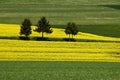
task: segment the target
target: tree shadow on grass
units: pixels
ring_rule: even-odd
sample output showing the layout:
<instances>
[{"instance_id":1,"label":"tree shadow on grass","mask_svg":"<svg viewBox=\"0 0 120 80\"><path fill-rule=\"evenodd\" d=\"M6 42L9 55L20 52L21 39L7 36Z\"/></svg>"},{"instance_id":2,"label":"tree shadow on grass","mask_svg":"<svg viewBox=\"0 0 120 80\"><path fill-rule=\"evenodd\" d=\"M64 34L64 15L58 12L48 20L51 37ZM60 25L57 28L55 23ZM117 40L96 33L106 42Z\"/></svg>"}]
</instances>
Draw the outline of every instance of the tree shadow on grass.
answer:
<instances>
[{"instance_id":1,"label":"tree shadow on grass","mask_svg":"<svg viewBox=\"0 0 120 80\"><path fill-rule=\"evenodd\" d=\"M104 40L100 40L88 39L76 39L62 38L50 38L46 37L42 39L41 37L33 37L33 36L28 39L27 39L24 37L20 38L22 37L12 36L7 37L9 36L0 36L0 39L3 40L20 40L33 41L54 41L58 42L56 41L67 42L109 42L120 43L120 41Z\"/></svg>"},{"instance_id":2,"label":"tree shadow on grass","mask_svg":"<svg viewBox=\"0 0 120 80\"><path fill-rule=\"evenodd\" d=\"M88 39L78 39L78 42L111 42L120 43L120 41L116 41L108 40L100 40Z\"/></svg>"},{"instance_id":3,"label":"tree shadow on grass","mask_svg":"<svg viewBox=\"0 0 120 80\"><path fill-rule=\"evenodd\" d=\"M76 42L77 40L73 38L63 38L64 41L67 41Z\"/></svg>"},{"instance_id":4,"label":"tree shadow on grass","mask_svg":"<svg viewBox=\"0 0 120 80\"><path fill-rule=\"evenodd\" d=\"M42 38L43 37L33 37L30 39L38 41L50 41L50 39L46 37Z\"/></svg>"},{"instance_id":5,"label":"tree shadow on grass","mask_svg":"<svg viewBox=\"0 0 120 80\"><path fill-rule=\"evenodd\" d=\"M120 5L102 5L100 6L112 8L115 9L120 9Z\"/></svg>"},{"instance_id":6,"label":"tree shadow on grass","mask_svg":"<svg viewBox=\"0 0 120 80\"><path fill-rule=\"evenodd\" d=\"M23 36L0 36L0 39L9 40L30 40L30 38L27 38Z\"/></svg>"},{"instance_id":7,"label":"tree shadow on grass","mask_svg":"<svg viewBox=\"0 0 120 80\"><path fill-rule=\"evenodd\" d=\"M22 40L30 40L30 38L28 37L20 36L19 39Z\"/></svg>"},{"instance_id":8,"label":"tree shadow on grass","mask_svg":"<svg viewBox=\"0 0 120 80\"><path fill-rule=\"evenodd\" d=\"M19 38L20 37L12 36L0 36L0 39L4 39L13 40L18 40Z\"/></svg>"}]
</instances>

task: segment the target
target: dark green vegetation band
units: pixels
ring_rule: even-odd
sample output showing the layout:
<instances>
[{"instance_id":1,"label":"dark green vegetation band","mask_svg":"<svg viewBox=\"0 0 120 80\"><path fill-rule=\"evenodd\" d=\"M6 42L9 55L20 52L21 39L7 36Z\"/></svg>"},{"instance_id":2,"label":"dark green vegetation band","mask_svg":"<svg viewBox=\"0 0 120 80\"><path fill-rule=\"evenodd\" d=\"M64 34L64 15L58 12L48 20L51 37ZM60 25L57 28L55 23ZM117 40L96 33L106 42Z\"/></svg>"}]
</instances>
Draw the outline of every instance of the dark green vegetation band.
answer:
<instances>
[{"instance_id":1,"label":"dark green vegetation band","mask_svg":"<svg viewBox=\"0 0 120 80\"><path fill-rule=\"evenodd\" d=\"M40 61L35 62L30 61L30 62L15 61L11 62L13 61L4 62L6 61L1 61L0 64L0 80L119 80L120 78L120 63L116 63L112 62L109 63L105 62L56 62L38 62Z\"/></svg>"}]
</instances>

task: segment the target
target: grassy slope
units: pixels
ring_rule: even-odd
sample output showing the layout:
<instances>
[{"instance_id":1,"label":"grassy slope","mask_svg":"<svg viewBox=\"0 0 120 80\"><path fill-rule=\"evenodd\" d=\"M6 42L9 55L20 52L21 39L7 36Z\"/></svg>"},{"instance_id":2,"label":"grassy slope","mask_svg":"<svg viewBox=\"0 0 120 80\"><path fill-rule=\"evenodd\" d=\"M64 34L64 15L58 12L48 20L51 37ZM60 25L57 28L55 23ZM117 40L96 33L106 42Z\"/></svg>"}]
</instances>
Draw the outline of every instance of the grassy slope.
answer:
<instances>
[{"instance_id":1,"label":"grassy slope","mask_svg":"<svg viewBox=\"0 0 120 80\"><path fill-rule=\"evenodd\" d=\"M106 63L96 62L98 63L92 62L0 62L0 79L3 80L119 80L120 78L120 64L118 63Z\"/></svg>"},{"instance_id":2,"label":"grassy slope","mask_svg":"<svg viewBox=\"0 0 120 80\"><path fill-rule=\"evenodd\" d=\"M30 0L32 1L26 0L19 0L21 1L15 0L0 0L0 23L20 23L24 18L28 17L32 20L35 25L37 21L41 16L46 16L51 21L53 25L63 25L70 21L73 21L77 23L77 24L84 25L99 25L97 24L102 25L115 24L119 24L120 20L120 8L119 4L120 4L119 0L94 0L90 1L86 0L76 0L78 1L70 0L72 1L66 0L59 0L61 1L55 0Z\"/></svg>"},{"instance_id":3,"label":"grassy slope","mask_svg":"<svg viewBox=\"0 0 120 80\"><path fill-rule=\"evenodd\" d=\"M120 43L109 42L110 40L115 41L119 41L120 33L120 29L119 25L120 19L120 8L119 4L120 4L119 0L90 0L92 1L86 0L19 0L0 0L0 23L9 23L16 24L14 23L20 24L23 20L24 18L29 17L35 25L40 16L46 16L54 26L54 27L58 27L63 28L66 23L70 21L72 21L76 22L79 26L80 31L83 34L79 34L78 38L83 39L85 39L84 42L73 43L69 43L63 42L64 45L61 44L61 42L38 42L34 41L34 42L29 41L29 42L24 41L10 40L4 40L7 39L12 39L10 38L16 39L16 35L17 37L19 32L19 27L13 28L16 26L10 25L13 26L6 29L2 24L2 28L0 25L0 39L1 37L0 44L0 55L10 57L9 54L13 53L21 53L20 51L24 52L23 55L24 57L26 53L30 53L29 49L30 51L31 49L31 53L35 52L39 53L44 52L42 53L46 53L46 47L48 48L49 52L54 53L59 53L59 52L63 53L69 52L72 50L80 54L80 53L85 52L82 56L83 58L87 58L83 55L85 55L86 49L90 49L86 51L95 58L94 53L100 58L99 54L103 55L102 58L106 57L109 58L115 58L115 62L119 57L120 56L115 53L119 53L120 45ZM76 80L97 80L116 80L120 79L119 71L120 73L119 63L110 63L80 62L0 62L0 79L3 80L25 80L37 80L41 79L46 80ZM62 33L62 36L57 34L58 35L46 35L49 37L54 36L52 37L60 36L60 38L65 37L66 37L66 35ZM89 40L87 39L93 39L92 42L87 43L85 42ZM101 40L103 41L104 39L108 39L108 43L100 41ZM103 37L105 36L113 37L117 37L118 38L113 38ZM38 49L41 47L45 48L41 50ZM61 47L65 49L65 51L61 50ZM38 36L38 34L34 33L34 35ZM58 48L60 49L53 48L54 46ZM101 39L98 35L102 36ZM31 46L31 43L35 43L33 44ZM103 54L107 54L107 56L106 56ZM5 31L6 33L3 32ZM77 51L76 49L77 46Z\"/></svg>"}]
</instances>

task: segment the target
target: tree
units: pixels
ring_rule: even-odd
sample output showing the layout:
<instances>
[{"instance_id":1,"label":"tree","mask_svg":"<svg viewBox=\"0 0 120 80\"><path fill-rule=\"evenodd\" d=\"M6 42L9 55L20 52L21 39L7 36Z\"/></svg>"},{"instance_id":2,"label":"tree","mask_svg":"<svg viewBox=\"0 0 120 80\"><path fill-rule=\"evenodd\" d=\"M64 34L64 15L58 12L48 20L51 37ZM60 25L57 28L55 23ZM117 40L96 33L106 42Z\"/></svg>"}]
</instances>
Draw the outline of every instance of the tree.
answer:
<instances>
[{"instance_id":1,"label":"tree","mask_svg":"<svg viewBox=\"0 0 120 80\"><path fill-rule=\"evenodd\" d=\"M72 35L72 40L73 38L73 36L77 35L78 31L78 29L75 23L73 22L69 22L67 25L66 30L65 28L65 33L69 35L69 39L70 39L70 35Z\"/></svg>"},{"instance_id":2,"label":"tree","mask_svg":"<svg viewBox=\"0 0 120 80\"><path fill-rule=\"evenodd\" d=\"M71 30L71 26L70 28L71 24L70 21L67 25L66 30L65 28L65 32L68 36L69 34L69 40L70 38L70 34L72 34Z\"/></svg>"},{"instance_id":3,"label":"tree","mask_svg":"<svg viewBox=\"0 0 120 80\"><path fill-rule=\"evenodd\" d=\"M20 27L20 35L25 35L26 38L28 38L31 33L32 33L31 28L32 23L31 22L29 19L24 19L24 21L23 21L21 26Z\"/></svg>"},{"instance_id":4,"label":"tree","mask_svg":"<svg viewBox=\"0 0 120 80\"><path fill-rule=\"evenodd\" d=\"M37 33L42 33L42 40L44 37L44 33L52 33L53 32L51 28L51 26L49 22L50 21L47 21L46 17L42 17L38 22L37 24L37 28L33 31L39 32Z\"/></svg>"}]
</instances>

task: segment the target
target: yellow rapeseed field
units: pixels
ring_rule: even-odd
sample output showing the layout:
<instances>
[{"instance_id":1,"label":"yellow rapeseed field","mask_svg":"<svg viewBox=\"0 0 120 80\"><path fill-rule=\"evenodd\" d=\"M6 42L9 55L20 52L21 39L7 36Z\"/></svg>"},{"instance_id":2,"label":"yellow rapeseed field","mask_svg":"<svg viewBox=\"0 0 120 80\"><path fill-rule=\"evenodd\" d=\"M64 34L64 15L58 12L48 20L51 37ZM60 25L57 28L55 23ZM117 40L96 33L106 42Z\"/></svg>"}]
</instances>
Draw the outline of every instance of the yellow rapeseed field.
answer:
<instances>
[{"instance_id":1,"label":"yellow rapeseed field","mask_svg":"<svg viewBox=\"0 0 120 80\"><path fill-rule=\"evenodd\" d=\"M112 42L81 42L75 42L57 41L30 41L16 40L12 39L11 41L10 37L18 37L19 35L19 31L20 27L19 25L5 24L0 24L0 60L3 61L11 61L15 60L20 61L95 61L112 62L120 62L120 43ZM117 38L100 36L93 34L79 32L77 36L74 37L77 39L86 39L99 40L116 41L120 41L120 38ZM45 34L46 37L51 38L67 38L66 34L64 33L64 29L61 29L53 28L54 33L47 35L49 34ZM32 37L37 36L41 36L41 34L33 32ZM35 27L33 26L32 28L34 29ZM4 40L3 38L4 36ZM6 36L6 40L5 38ZM8 36L9 38L7 38Z\"/></svg>"}]
</instances>

